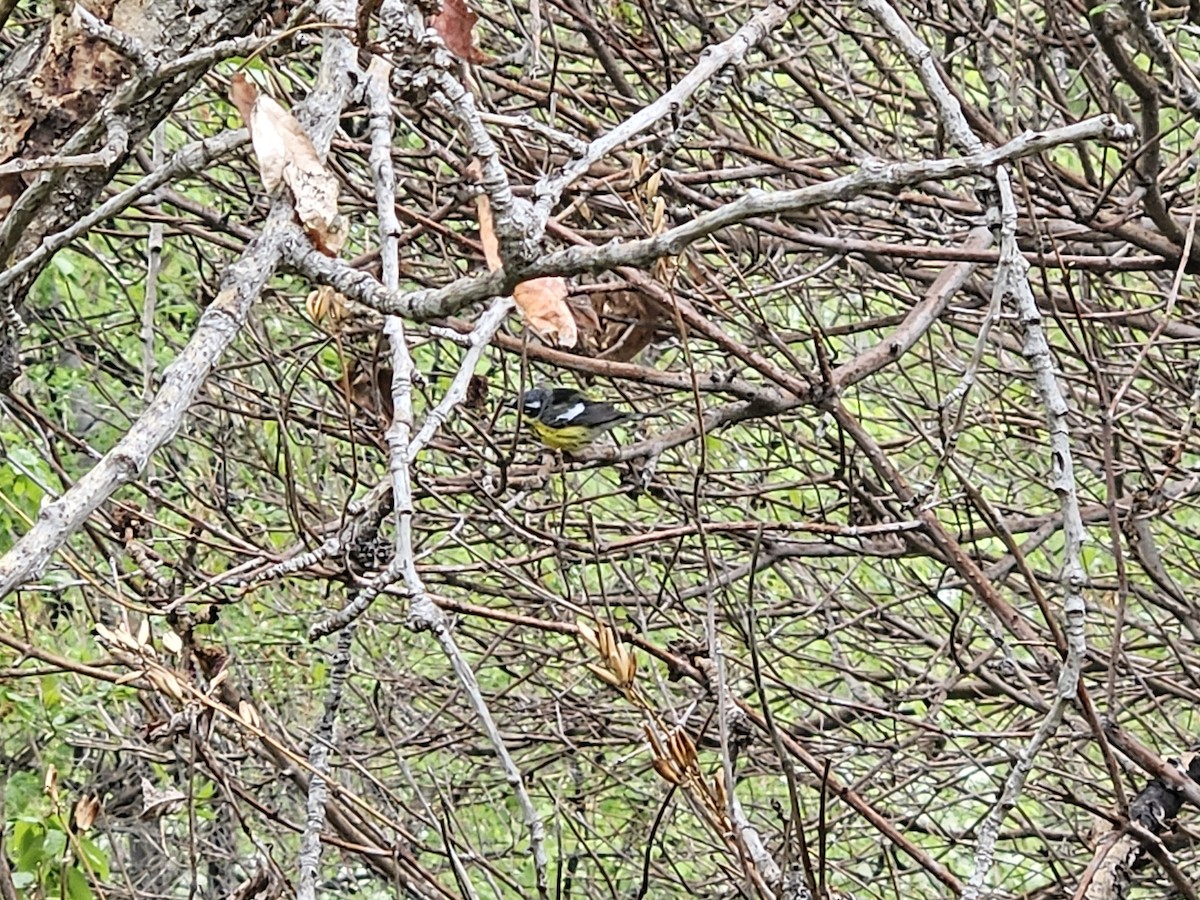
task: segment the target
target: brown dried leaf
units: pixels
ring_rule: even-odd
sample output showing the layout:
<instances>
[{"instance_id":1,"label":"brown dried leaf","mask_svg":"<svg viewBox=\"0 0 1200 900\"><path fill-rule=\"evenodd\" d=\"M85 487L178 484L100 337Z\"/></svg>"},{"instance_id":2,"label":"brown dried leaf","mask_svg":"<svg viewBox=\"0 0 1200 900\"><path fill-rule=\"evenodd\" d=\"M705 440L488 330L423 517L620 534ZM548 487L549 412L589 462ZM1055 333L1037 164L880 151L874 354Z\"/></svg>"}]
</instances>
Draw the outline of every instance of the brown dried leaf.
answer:
<instances>
[{"instance_id":1,"label":"brown dried leaf","mask_svg":"<svg viewBox=\"0 0 1200 900\"><path fill-rule=\"evenodd\" d=\"M513 297L529 327L540 337L564 348L574 348L578 342L578 331L574 317L566 302L568 291L565 279L556 276L531 279L517 285L513 291ZM489 198L484 194L480 194L477 203L481 242L489 269L494 271L502 266Z\"/></svg>"},{"instance_id":2,"label":"brown dried leaf","mask_svg":"<svg viewBox=\"0 0 1200 900\"><path fill-rule=\"evenodd\" d=\"M485 407L489 391L489 381L485 375L473 374L468 381L464 406L470 409L478 410Z\"/></svg>"},{"instance_id":3,"label":"brown dried leaf","mask_svg":"<svg viewBox=\"0 0 1200 900\"><path fill-rule=\"evenodd\" d=\"M630 361L655 338L658 324L664 321L664 311L660 305L651 301L638 291L621 291L601 294L595 298L594 303L605 325L597 340L601 349L600 358L625 362Z\"/></svg>"},{"instance_id":4,"label":"brown dried leaf","mask_svg":"<svg viewBox=\"0 0 1200 900\"><path fill-rule=\"evenodd\" d=\"M335 256L346 242L347 221L337 213L339 186L336 177L324 166L308 136L295 118L272 98L262 93L242 74L238 72L231 80L231 100L238 108L249 129L264 186L274 194L283 183L287 185L292 194L297 215L306 232L317 248L328 255Z\"/></svg>"},{"instance_id":5,"label":"brown dried leaf","mask_svg":"<svg viewBox=\"0 0 1200 900\"><path fill-rule=\"evenodd\" d=\"M691 738L681 728L677 728L668 736L671 758L683 769L698 769L699 763L695 745Z\"/></svg>"},{"instance_id":6,"label":"brown dried leaf","mask_svg":"<svg viewBox=\"0 0 1200 900\"><path fill-rule=\"evenodd\" d=\"M669 759L655 757L651 762L656 772L666 781L675 785L680 785L683 780L683 775Z\"/></svg>"},{"instance_id":7,"label":"brown dried leaf","mask_svg":"<svg viewBox=\"0 0 1200 900\"><path fill-rule=\"evenodd\" d=\"M659 758L665 758L667 753L657 732L649 723L643 723L643 730L655 756Z\"/></svg>"},{"instance_id":8,"label":"brown dried leaf","mask_svg":"<svg viewBox=\"0 0 1200 900\"><path fill-rule=\"evenodd\" d=\"M74 810L73 817L76 828L82 832L88 831L92 826L100 808L99 800L93 795L85 795L78 800Z\"/></svg>"},{"instance_id":9,"label":"brown dried leaf","mask_svg":"<svg viewBox=\"0 0 1200 900\"><path fill-rule=\"evenodd\" d=\"M616 645L616 640L610 628L606 625L598 622L597 633L600 655L607 661L611 660L613 650Z\"/></svg>"},{"instance_id":10,"label":"brown dried leaf","mask_svg":"<svg viewBox=\"0 0 1200 900\"><path fill-rule=\"evenodd\" d=\"M607 669L595 664L590 663L585 663L585 667L596 677L610 686L619 689L623 687L621 680Z\"/></svg>"},{"instance_id":11,"label":"brown dried leaf","mask_svg":"<svg viewBox=\"0 0 1200 900\"><path fill-rule=\"evenodd\" d=\"M352 409L364 411L386 422L390 421L394 413L392 390L393 370L388 366L380 364L378 357L366 363L351 355L346 359L344 371L338 385L343 397L347 398Z\"/></svg>"},{"instance_id":12,"label":"brown dried leaf","mask_svg":"<svg viewBox=\"0 0 1200 900\"><path fill-rule=\"evenodd\" d=\"M636 679L637 671L637 655L627 647L621 646L621 675L627 685L633 685Z\"/></svg>"},{"instance_id":13,"label":"brown dried leaf","mask_svg":"<svg viewBox=\"0 0 1200 900\"><path fill-rule=\"evenodd\" d=\"M353 313L346 302L346 298L328 285L321 285L306 296L306 309L313 321L323 326L330 334L337 334L340 330L343 322L352 317Z\"/></svg>"},{"instance_id":14,"label":"brown dried leaf","mask_svg":"<svg viewBox=\"0 0 1200 900\"><path fill-rule=\"evenodd\" d=\"M535 279L519 284L514 288L513 297L528 324L540 336L566 349L575 347L578 342L578 329L566 301L568 290L565 280L556 276Z\"/></svg>"},{"instance_id":15,"label":"brown dried leaf","mask_svg":"<svg viewBox=\"0 0 1200 900\"><path fill-rule=\"evenodd\" d=\"M174 673L168 670L161 668L149 669L146 674L147 678L156 690L167 695L180 702L184 701L184 692L181 683Z\"/></svg>"},{"instance_id":16,"label":"brown dried leaf","mask_svg":"<svg viewBox=\"0 0 1200 900\"><path fill-rule=\"evenodd\" d=\"M258 89L243 73L236 73L231 77L230 100L238 110L244 122L249 125L254 104L258 96Z\"/></svg>"},{"instance_id":17,"label":"brown dried leaf","mask_svg":"<svg viewBox=\"0 0 1200 900\"><path fill-rule=\"evenodd\" d=\"M477 15L468 8L464 0L444 0L441 12L432 17L431 24L451 52L465 61L477 64L489 62L491 58L474 46L473 28L478 19Z\"/></svg>"},{"instance_id":18,"label":"brown dried leaf","mask_svg":"<svg viewBox=\"0 0 1200 900\"><path fill-rule=\"evenodd\" d=\"M255 707L248 701L242 699L239 703L238 714L242 721L253 729L261 730L262 726L262 721Z\"/></svg>"},{"instance_id":19,"label":"brown dried leaf","mask_svg":"<svg viewBox=\"0 0 1200 900\"><path fill-rule=\"evenodd\" d=\"M599 650L599 641L597 633L588 622L581 620L577 623L578 634L581 638L595 649Z\"/></svg>"},{"instance_id":20,"label":"brown dried leaf","mask_svg":"<svg viewBox=\"0 0 1200 900\"><path fill-rule=\"evenodd\" d=\"M719 773L712 778L712 783L714 802L718 810L722 812L728 807L728 797L726 792L723 774Z\"/></svg>"}]
</instances>

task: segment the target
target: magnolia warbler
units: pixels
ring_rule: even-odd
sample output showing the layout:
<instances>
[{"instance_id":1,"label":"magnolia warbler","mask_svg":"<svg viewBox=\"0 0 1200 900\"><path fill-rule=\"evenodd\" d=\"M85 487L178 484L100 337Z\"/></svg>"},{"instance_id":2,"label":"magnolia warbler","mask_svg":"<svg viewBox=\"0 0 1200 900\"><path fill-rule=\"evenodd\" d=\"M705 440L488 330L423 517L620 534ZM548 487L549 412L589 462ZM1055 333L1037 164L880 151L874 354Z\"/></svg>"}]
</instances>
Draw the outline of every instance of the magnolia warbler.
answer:
<instances>
[{"instance_id":1,"label":"magnolia warbler","mask_svg":"<svg viewBox=\"0 0 1200 900\"><path fill-rule=\"evenodd\" d=\"M607 403L592 401L576 389L538 387L525 392L520 400L523 413L534 433L543 444L555 450L576 451L586 447L602 434L620 423L639 421L648 414L623 412Z\"/></svg>"}]
</instances>

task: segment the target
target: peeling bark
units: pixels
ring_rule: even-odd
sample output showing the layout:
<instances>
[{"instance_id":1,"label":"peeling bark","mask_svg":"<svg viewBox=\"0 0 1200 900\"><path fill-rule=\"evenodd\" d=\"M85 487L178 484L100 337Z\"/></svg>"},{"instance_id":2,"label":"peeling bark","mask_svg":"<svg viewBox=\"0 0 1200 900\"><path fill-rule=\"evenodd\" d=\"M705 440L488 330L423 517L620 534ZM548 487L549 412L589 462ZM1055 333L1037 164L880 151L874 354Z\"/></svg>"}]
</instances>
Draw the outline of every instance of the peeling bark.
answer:
<instances>
[{"instance_id":1,"label":"peeling bark","mask_svg":"<svg viewBox=\"0 0 1200 900\"><path fill-rule=\"evenodd\" d=\"M6 264L85 214L130 154L206 71L211 61L164 77L125 56L108 43L86 34L79 16L56 10L48 23L0 66L0 165L24 161L33 168L0 176L0 262ZM244 35L265 15L270 0L88 0L80 5L124 39L145 51L142 60L168 61L222 39ZM40 271L38 266L0 293L0 360L10 359L15 352L15 314ZM94 163L80 166L78 158L95 153ZM0 365L0 384L5 379L5 366ZM110 140L115 130L121 140Z\"/></svg>"}]
</instances>

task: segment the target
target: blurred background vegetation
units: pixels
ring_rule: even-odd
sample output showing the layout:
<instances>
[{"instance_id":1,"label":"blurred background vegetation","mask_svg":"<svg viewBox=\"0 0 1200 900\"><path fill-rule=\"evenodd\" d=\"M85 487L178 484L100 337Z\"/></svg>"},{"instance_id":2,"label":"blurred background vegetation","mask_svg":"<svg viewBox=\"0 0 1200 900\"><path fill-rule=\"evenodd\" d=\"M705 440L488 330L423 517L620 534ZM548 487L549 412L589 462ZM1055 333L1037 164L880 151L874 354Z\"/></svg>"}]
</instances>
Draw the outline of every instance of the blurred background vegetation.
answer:
<instances>
[{"instance_id":1,"label":"blurred background vegetation","mask_svg":"<svg viewBox=\"0 0 1200 900\"><path fill-rule=\"evenodd\" d=\"M1029 321L1006 296L993 301L997 246L977 238L994 202L987 178L934 181L737 224L645 269L596 272L570 280L580 346L551 348L511 315L473 370L471 392L412 463L414 557L427 590L446 615L544 827L550 893L557 897L711 897L758 893L742 830L751 825L783 873L777 896L799 897L805 855L827 895L914 900L956 894L974 871L981 824L1048 711L1057 678L1038 653L1058 659L1065 547L1045 410L1024 345ZM310 301L311 281L287 270L272 278L171 441L73 536L40 576L0 599L0 725L6 881L27 897L250 897L293 893L309 788L308 757L334 681L336 637L309 640L309 630L379 579L395 543L387 479L392 362L377 314L350 304L331 312ZM1080 141L1013 164L1018 234L1063 394L1085 537L1087 643L1081 683L1099 718L1074 705L1043 747L998 837L987 897L1066 897L1087 889L1088 862L1154 775L1097 728L1103 717L1166 760L1197 745L1199 465L1195 447L1200 319L1194 297L1200 11L1185 2L897 2L985 144L1107 113L1138 128L1134 142ZM246 146L144 195L70 242L18 290L20 373L0 396L0 554L130 430L271 206ZM806 187L855 171L867 158L911 162L961 154L894 35L858 3L801 3L737 65L720 69L686 104L591 167L553 212L546 247L644 238L748 194ZM537 873L525 816L450 660L427 631L413 630L405 588L392 584L356 623L334 735L318 892L431 897L537 896ZM476 99L519 198L575 152L545 126L585 143L663 95L762 7L688 0L482 0L473 35L487 62L442 61ZM417 88L394 102L401 291L437 287L484 270L468 146L455 120ZM230 74L241 69L289 108L314 84L324 44L320 10L281 2L248 24L262 52L218 53L94 190L88 209L146 177L184 145L243 126L227 98ZM572 460L541 449L502 405L533 383L563 384L649 416ZM352 230L343 259L378 276L377 222L364 101L353 90L328 156ZM458 375L481 303L433 321L407 321L418 428ZM1170 864L1139 858L1128 897L1186 896L1198 859L1187 807L1158 848ZM0 72L14 71L60 15L49 2L1 3ZM1000 619L929 529L929 512L1037 638L1032 644ZM705 785L671 783L646 725L686 734ZM403 72L407 49L390 42L377 4L361 4L360 63L382 54ZM622 681L579 623L620 636L638 671ZM716 782L730 777L745 817L732 838ZM670 437L750 398L726 424ZM847 433L830 397L870 438ZM684 324L683 303L713 331ZM9 246L10 267L37 243ZM936 302L948 271L962 283ZM312 552L349 532L335 554ZM857 370L874 347L888 358Z\"/></svg>"}]
</instances>

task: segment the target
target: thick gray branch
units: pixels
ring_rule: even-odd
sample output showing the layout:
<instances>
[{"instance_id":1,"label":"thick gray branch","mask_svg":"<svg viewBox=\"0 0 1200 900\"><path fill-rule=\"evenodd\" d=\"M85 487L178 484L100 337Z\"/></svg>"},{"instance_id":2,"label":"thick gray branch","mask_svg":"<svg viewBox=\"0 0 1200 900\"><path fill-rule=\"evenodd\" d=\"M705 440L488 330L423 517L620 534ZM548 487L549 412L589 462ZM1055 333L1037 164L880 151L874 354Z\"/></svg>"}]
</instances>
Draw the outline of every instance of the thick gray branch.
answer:
<instances>
[{"instance_id":1,"label":"thick gray branch","mask_svg":"<svg viewBox=\"0 0 1200 900\"><path fill-rule=\"evenodd\" d=\"M291 215L290 208L276 208L263 233L226 272L221 291L205 311L190 341L164 373L162 387L129 431L103 458L68 491L42 508L32 527L0 561L0 598L25 582L40 575L53 554L120 485L133 481L146 466L152 454L172 438L197 392L237 333L266 282L278 264Z\"/></svg>"},{"instance_id":2,"label":"thick gray branch","mask_svg":"<svg viewBox=\"0 0 1200 900\"><path fill-rule=\"evenodd\" d=\"M572 275L610 270L620 266L644 267L658 259L674 255L711 234L755 217L794 213L833 202L849 200L870 191L892 191L928 180L945 180L988 172L1003 162L1032 155L1066 143L1092 139L1128 140L1135 132L1107 113L1061 128L1023 134L1001 146L964 157L901 164L869 159L853 173L800 189L772 192L752 191L737 200L651 238L622 244L614 242L598 247L578 247L550 253L511 273L504 269L459 280L441 288L402 292L388 289L368 273L350 268L347 264L321 255L296 228L285 247L290 265L315 282L329 284L347 296L381 312L420 319L449 315L469 304L493 296L509 293L517 283L542 275Z\"/></svg>"}]
</instances>

